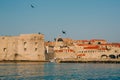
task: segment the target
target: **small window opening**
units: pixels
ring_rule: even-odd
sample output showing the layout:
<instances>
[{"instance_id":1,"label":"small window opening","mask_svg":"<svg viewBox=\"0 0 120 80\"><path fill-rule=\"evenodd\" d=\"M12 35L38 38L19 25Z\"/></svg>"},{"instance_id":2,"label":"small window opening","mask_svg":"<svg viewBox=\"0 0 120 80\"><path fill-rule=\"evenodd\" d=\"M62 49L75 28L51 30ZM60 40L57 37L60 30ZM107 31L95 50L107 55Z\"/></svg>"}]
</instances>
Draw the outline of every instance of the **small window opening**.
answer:
<instances>
[{"instance_id":1,"label":"small window opening","mask_svg":"<svg viewBox=\"0 0 120 80\"><path fill-rule=\"evenodd\" d=\"M28 42L24 42L24 45L28 44L26 43Z\"/></svg>"},{"instance_id":2,"label":"small window opening","mask_svg":"<svg viewBox=\"0 0 120 80\"><path fill-rule=\"evenodd\" d=\"M98 42L98 44L101 44L101 42Z\"/></svg>"},{"instance_id":3,"label":"small window opening","mask_svg":"<svg viewBox=\"0 0 120 80\"><path fill-rule=\"evenodd\" d=\"M7 50L7 48L3 48L3 51L6 52Z\"/></svg>"},{"instance_id":4,"label":"small window opening","mask_svg":"<svg viewBox=\"0 0 120 80\"><path fill-rule=\"evenodd\" d=\"M37 51L37 48L35 48L35 51Z\"/></svg>"},{"instance_id":5,"label":"small window opening","mask_svg":"<svg viewBox=\"0 0 120 80\"><path fill-rule=\"evenodd\" d=\"M34 40L35 39L38 37L34 36Z\"/></svg>"},{"instance_id":6,"label":"small window opening","mask_svg":"<svg viewBox=\"0 0 120 80\"><path fill-rule=\"evenodd\" d=\"M26 49L28 48L24 48L24 51L28 50Z\"/></svg>"},{"instance_id":7,"label":"small window opening","mask_svg":"<svg viewBox=\"0 0 120 80\"><path fill-rule=\"evenodd\" d=\"M5 37L2 37L2 39L5 39Z\"/></svg>"},{"instance_id":8,"label":"small window opening","mask_svg":"<svg viewBox=\"0 0 120 80\"><path fill-rule=\"evenodd\" d=\"M36 45L39 43L35 42L35 46Z\"/></svg>"}]
</instances>

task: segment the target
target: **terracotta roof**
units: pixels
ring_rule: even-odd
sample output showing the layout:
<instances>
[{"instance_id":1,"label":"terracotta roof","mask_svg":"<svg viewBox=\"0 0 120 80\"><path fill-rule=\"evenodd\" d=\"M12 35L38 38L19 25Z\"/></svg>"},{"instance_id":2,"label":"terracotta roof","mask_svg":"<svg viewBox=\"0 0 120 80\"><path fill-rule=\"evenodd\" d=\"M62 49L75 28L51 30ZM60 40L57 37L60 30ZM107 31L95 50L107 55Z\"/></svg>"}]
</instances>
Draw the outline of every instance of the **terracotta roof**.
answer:
<instances>
[{"instance_id":1,"label":"terracotta roof","mask_svg":"<svg viewBox=\"0 0 120 80\"><path fill-rule=\"evenodd\" d=\"M75 42L89 42L89 40L75 40Z\"/></svg>"},{"instance_id":2,"label":"terracotta roof","mask_svg":"<svg viewBox=\"0 0 120 80\"><path fill-rule=\"evenodd\" d=\"M95 41L107 41L103 39L91 39L90 41L94 42Z\"/></svg>"},{"instance_id":3,"label":"terracotta roof","mask_svg":"<svg viewBox=\"0 0 120 80\"><path fill-rule=\"evenodd\" d=\"M95 45L91 44L93 45L89 44L76 44L79 46L84 46L82 47L86 46L91 47L97 46L99 45Z\"/></svg>"},{"instance_id":4,"label":"terracotta roof","mask_svg":"<svg viewBox=\"0 0 120 80\"><path fill-rule=\"evenodd\" d=\"M99 46L90 46L88 47L84 47L84 49L99 49Z\"/></svg>"},{"instance_id":5,"label":"terracotta roof","mask_svg":"<svg viewBox=\"0 0 120 80\"><path fill-rule=\"evenodd\" d=\"M101 48L98 50L106 50L106 48Z\"/></svg>"},{"instance_id":6,"label":"terracotta roof","mask_svg":"<svg viewBox=\"0 0 120 80\"><path fill-rule=\"evenodd\" d=\"M85 54L77 54L77 56L85 56Z\"/></svg>"}]
</instances>

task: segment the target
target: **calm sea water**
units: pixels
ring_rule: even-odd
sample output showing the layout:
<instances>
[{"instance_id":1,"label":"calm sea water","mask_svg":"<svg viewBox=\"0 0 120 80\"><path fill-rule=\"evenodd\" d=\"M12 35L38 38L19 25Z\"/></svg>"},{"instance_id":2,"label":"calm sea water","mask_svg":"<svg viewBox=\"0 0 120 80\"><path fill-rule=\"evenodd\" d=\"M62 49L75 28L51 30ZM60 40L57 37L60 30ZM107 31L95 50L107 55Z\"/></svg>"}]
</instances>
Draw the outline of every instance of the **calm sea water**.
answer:
<instances>
[{"instance_id":1,"label":"calm sea water","mask_svg":"<svg viewBox=\"0 0 120 80\"><path fill-rule=\"evenodd\" d=\"M32 62L24 63L20 62L22 63L0 63L0 80L120 80L120 64L105 64L99 63L101 64L97 63L98 64L92 63L38 63Z\"/></svg>"}]
</instances>

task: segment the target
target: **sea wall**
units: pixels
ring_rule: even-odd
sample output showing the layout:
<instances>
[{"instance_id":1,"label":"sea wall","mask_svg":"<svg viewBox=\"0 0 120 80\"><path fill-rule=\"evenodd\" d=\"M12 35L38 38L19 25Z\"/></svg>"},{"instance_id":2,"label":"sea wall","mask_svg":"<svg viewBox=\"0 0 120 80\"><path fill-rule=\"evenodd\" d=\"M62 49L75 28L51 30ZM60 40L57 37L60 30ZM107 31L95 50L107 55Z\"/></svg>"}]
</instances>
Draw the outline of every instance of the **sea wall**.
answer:
<instances>
[{"instance_id":1,"label":"sea wall","mask_svg":"<svg viewBox=\"0 0 120 80\"><path fill-rule=\"evenodd\" d=\"M6 60L10 61L8 60L26 60L30 61L28 60L33 61L44 61L45 59L45 55L44 51L45 53L44 42L44 35L42 34L22 34L19 36L0 36L0 61Z\"/></svg>"}]
</instances>

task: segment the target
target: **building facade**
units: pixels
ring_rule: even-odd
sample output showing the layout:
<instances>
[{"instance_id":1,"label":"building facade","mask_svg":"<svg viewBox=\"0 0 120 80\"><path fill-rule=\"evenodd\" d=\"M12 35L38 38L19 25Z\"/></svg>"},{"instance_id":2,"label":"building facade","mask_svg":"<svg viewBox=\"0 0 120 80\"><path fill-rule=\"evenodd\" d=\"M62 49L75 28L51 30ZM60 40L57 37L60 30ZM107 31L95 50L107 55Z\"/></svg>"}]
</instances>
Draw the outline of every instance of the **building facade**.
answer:
<instances>
[{"instance_id":1,"label":"building facade","mask_svg":"<svg viewBox=\"0 0 120 80\"><path fill-rule=\"evenodd\" d=\"M56 40L56 44L54 48L55 55L55 59L70 59L70 57L72 61L73 57L75 59L104 59L102 58L107 59L120 59L120 43L107 43L107 41L102 39L98 39L86 40L72 40L73 42L69 43L73 45L64 45L64 39L60 38L59 38L57 39Z\"/></svg>"}]
</instances>

